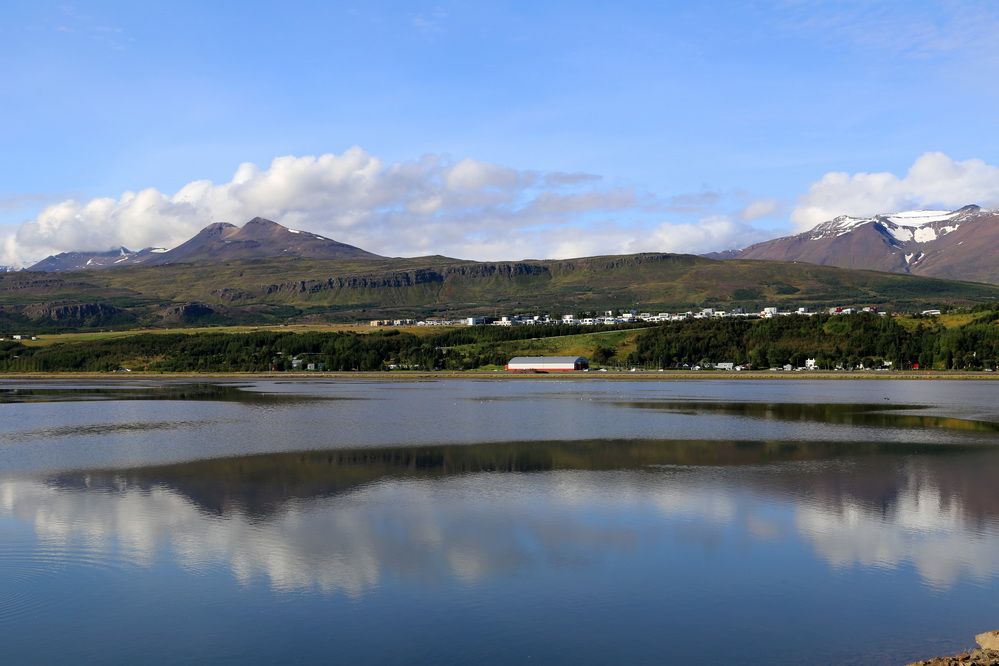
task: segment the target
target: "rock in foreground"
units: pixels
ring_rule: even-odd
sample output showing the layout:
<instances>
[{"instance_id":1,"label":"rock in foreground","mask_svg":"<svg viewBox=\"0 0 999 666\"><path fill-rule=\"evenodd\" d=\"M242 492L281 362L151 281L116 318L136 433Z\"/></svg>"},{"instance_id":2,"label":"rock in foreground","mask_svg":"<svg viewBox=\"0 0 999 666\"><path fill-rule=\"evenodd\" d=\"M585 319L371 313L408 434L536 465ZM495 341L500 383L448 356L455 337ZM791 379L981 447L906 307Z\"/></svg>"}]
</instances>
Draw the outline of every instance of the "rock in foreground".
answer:
<instances>
[{"instance_id":1,"label":"rock in foreground","mask_svg":"<svg viewBox=\"0 0 999 666\"><path fill-rule=\"evenodd\" d=\"M980 648L948 657L940 657L912 663L908 666L999 666L999 631L991 631L976 635L976 640Z\"/></svg>"}]
</instances>

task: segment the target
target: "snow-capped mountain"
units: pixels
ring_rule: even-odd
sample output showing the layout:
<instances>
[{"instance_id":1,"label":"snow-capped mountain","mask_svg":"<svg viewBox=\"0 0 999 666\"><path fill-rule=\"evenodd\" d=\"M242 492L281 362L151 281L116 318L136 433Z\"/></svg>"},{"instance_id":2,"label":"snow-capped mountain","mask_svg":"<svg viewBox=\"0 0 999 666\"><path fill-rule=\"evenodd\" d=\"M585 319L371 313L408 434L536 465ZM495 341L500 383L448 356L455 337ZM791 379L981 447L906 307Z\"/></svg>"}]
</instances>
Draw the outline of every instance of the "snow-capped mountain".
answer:
<instances>
[{"instance_id":1,"label":"snow-capped mountain","mask_svg":"<svg viewBox=\"0 0 999 666\"><path fill-rule=\"evenodd\" d=\"M144 263L158 254L167 252L161 248L148 248L138 251L132 251L123 247L118 247L107 251L97 252L66 252L50 256L26 269L31 271L60 272L104 268Z\"/></svg>"},{"instance_id":2,"label":"snow-capped mountain","mask_svg":"<svg viewBox=\"0 0 999 666\"><path fill-rule=\"evenodd\" d=\"M739 251L716 254L714 258L733 259L757 259L797 261L858 269L868 269L999 284L999 211L983 210L979 206L969 205L954 211L919 210L863 217L841 216L821 224L806 232L759 243Z\"/></svg>"}]
</instances>

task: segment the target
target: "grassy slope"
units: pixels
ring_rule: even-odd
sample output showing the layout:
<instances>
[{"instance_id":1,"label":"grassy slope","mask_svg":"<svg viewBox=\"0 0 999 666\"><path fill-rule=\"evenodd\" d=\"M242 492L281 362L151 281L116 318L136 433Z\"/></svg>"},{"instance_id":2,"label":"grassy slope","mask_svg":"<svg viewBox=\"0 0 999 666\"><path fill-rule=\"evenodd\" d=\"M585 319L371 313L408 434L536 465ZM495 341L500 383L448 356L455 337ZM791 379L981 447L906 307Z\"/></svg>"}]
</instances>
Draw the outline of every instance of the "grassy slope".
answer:
<instances>
[{"instance_id":1,"label":"grassy slope","mask_svg":"<svg viewBox=\"0 0 999 666\"><path fill-rule=\"evenodd\" d=\"M624 360L630 352L634 351L636 338L644 329L633 329L629 330L613 331L504 342L487 345L491 349L497 350L510 357L521 356L560 355L593 358L595 350L599 347L607 347L615 349L615 358ZM456 349L463 351L474 347L477 345L463 345Z\"/></svg>"},{"instance_id":2,"label":"grassy slope","mask_svg":"<svg viewBox=\"0 0 999 666\"><path fill-rule=\"evenodd\" d=\"M321 324L303 324L260 326L216 326L104 331L93 331L73 333L53 333L40 335L37 340L23 340L22 344L29 347L41 347L64 343L82 343L103 340L125 338L142 333L161 334L238 333L263 331L300 333L305 332L350 332L364 334L387 330L383 328L376 328L363 324ZM392 328L419 336L429 335L449 329L436 327L426 327L407 326Z\"/></svg>"},{"instance_id":3,"label":"grassy slope","mask_svg":"<svg viewBox=\"0 0 999 666\"><path fill-rule=\"evenodd\" d=\"M545 310L557 313L610 308L631 308L657 311L701 307L824 306L838 304L866 304L905 309L934 305L956 305L999 301L999 286L795 263L760 261L713 261L689 255L629 255L553 261L478 263L435 257L357 262L302 260L275 260L225 263L211 266L183 265L126 268L71 274L0 274L0 306L13 310L30 303L60 301L109 303L135 311L143 323L158 324L156 308L171 303L200 301L222 310L225 323L281 321L314 313L326 319L353 320L396 314L429 315Z\"/></svg>"},{"instance_id":4,"label":"grassy slope","mask_svg":"<svg viewBox=\"0 0 999 666\"><path fill-rule=\"evenodd\" d=\"M598 347L608 347L615 350L614 356L609 365L620 365L636 347L636 339L646 328L636 328L627 330L607 331L552 337L546 337L491 343L477 343L456 346L454 350L467 352L476 347L498 351L509 357L521 355L580 355L592 359ZM122 338L144 333L241 333L257 331L307 332L312 331L369 333L388 329L355 324L320 324L315 325L197 327L128 331L69 333L41 335L37 341L23 341L26 346L46 346L63 343L84 343L100 340ZM896 317L895 321L907 328L912 329L919 325L932 325L939 324L948 329L958 328L974 320L980 313L958 313L927 318L911 317ZM420 327L399 327L399 330L417 335L430 335L448 330L444 328ZM999 326L999 320L992 325Z\"/></svg>"}]
</instances>

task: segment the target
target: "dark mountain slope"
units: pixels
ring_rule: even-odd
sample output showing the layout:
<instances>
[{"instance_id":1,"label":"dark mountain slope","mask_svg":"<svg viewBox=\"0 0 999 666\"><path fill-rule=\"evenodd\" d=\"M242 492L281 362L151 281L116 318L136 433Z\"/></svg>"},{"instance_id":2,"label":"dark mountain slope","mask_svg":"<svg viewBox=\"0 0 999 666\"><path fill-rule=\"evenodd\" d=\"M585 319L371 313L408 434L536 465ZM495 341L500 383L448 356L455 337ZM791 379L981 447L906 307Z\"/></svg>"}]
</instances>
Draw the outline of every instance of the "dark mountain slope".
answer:
<instances>
[{"instance_id":1,"label":"dark mountain slope","mask_svg":"<svg viewBox=\"0 0 999 666\"><path fill-rule=\"evenodd\" d=\"M104 304L114 306L117 320L129 312L139 325L173 325L176 318L166 316L180 305L210 313L213 323L300 321L312 319L343 321L385 317L548 312L558 314L614 308L673 311L705 307L728 309L738 306L754 311L768 304L786 308L801 306L873 305L888 309L915 310L946 305L967 305L999 301L999 286L797 263L741 260L715 261L689 255L640 254L543 261L475 262L437 257L340 261L278 258L210 263L129 266L113 270L55 274L21 272L0 275L0 316L27 326L37 304ZM37 325L55 326L51 320L37 320Z\"/></svg>"},{"instance_id":2,"label":"dark mountain slope","mask_svg":"<svg viewBox=\"0 0 999 666\"><path fill-rule=\"evenodd\" d=\"M350 245L307 232L289 229L272 221L257 217L249 221L242 228L226 223L216 223L208 226L187 242L146 262L149 266L179 263L217 262L280 257L284 256L317 259L375 259L379 256Z\"/></svg>"},{"instance_id":3,"label":"dark mountain slope","mask_svg":"<svg viewBox=\"0 0 999 666\"><path fill-rule=\"evenodd\" d=\"M742 250L711 254L711 258L728 259L733 258L807 262L844 268L865 269L999 284L999 212L982 210L977 206L967 206L956 211L919 211L862 218L843 216L822 224L807 232L759 243Z\"/></svg>"},{"instance_id":4,"label":"dark mountain slope","mask_svg":"<svg viewBox=\"0 0 999 666\"><path fill-rule=\"evenodd\" d=\"M193 237L174 249L148 248L135 253L123 247L101 252L67 252L51 256L29 267L28 271L59 272L115 268L139 264L156 265L260 259L279 257L292 257L318 259L378 259L379 255L309 232L293 230L271 221L257 217L240 227L227 223L211 223Z\"/></svg>"}]
</instances>

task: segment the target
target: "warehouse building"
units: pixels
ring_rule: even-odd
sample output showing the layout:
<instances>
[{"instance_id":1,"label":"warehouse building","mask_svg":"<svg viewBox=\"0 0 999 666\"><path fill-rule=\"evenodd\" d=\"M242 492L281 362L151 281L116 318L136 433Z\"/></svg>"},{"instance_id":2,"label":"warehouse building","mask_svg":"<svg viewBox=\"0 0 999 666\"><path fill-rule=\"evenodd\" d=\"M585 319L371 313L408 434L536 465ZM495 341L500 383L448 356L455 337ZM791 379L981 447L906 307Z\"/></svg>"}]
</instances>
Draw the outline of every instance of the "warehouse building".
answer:
<instances>
[{"instance_id":1,"label":"warehouse building","mask_svg":"<svg viewBox=\"0 0 999 666\"><path fill-rule=\"evenodd\" d=\"M562 356L540 356L538 357L514 357L506 364L506 370L512 372L525 372L578 371L588 369L588 360L584 357Z\"/></svg>"}]
</instances>

